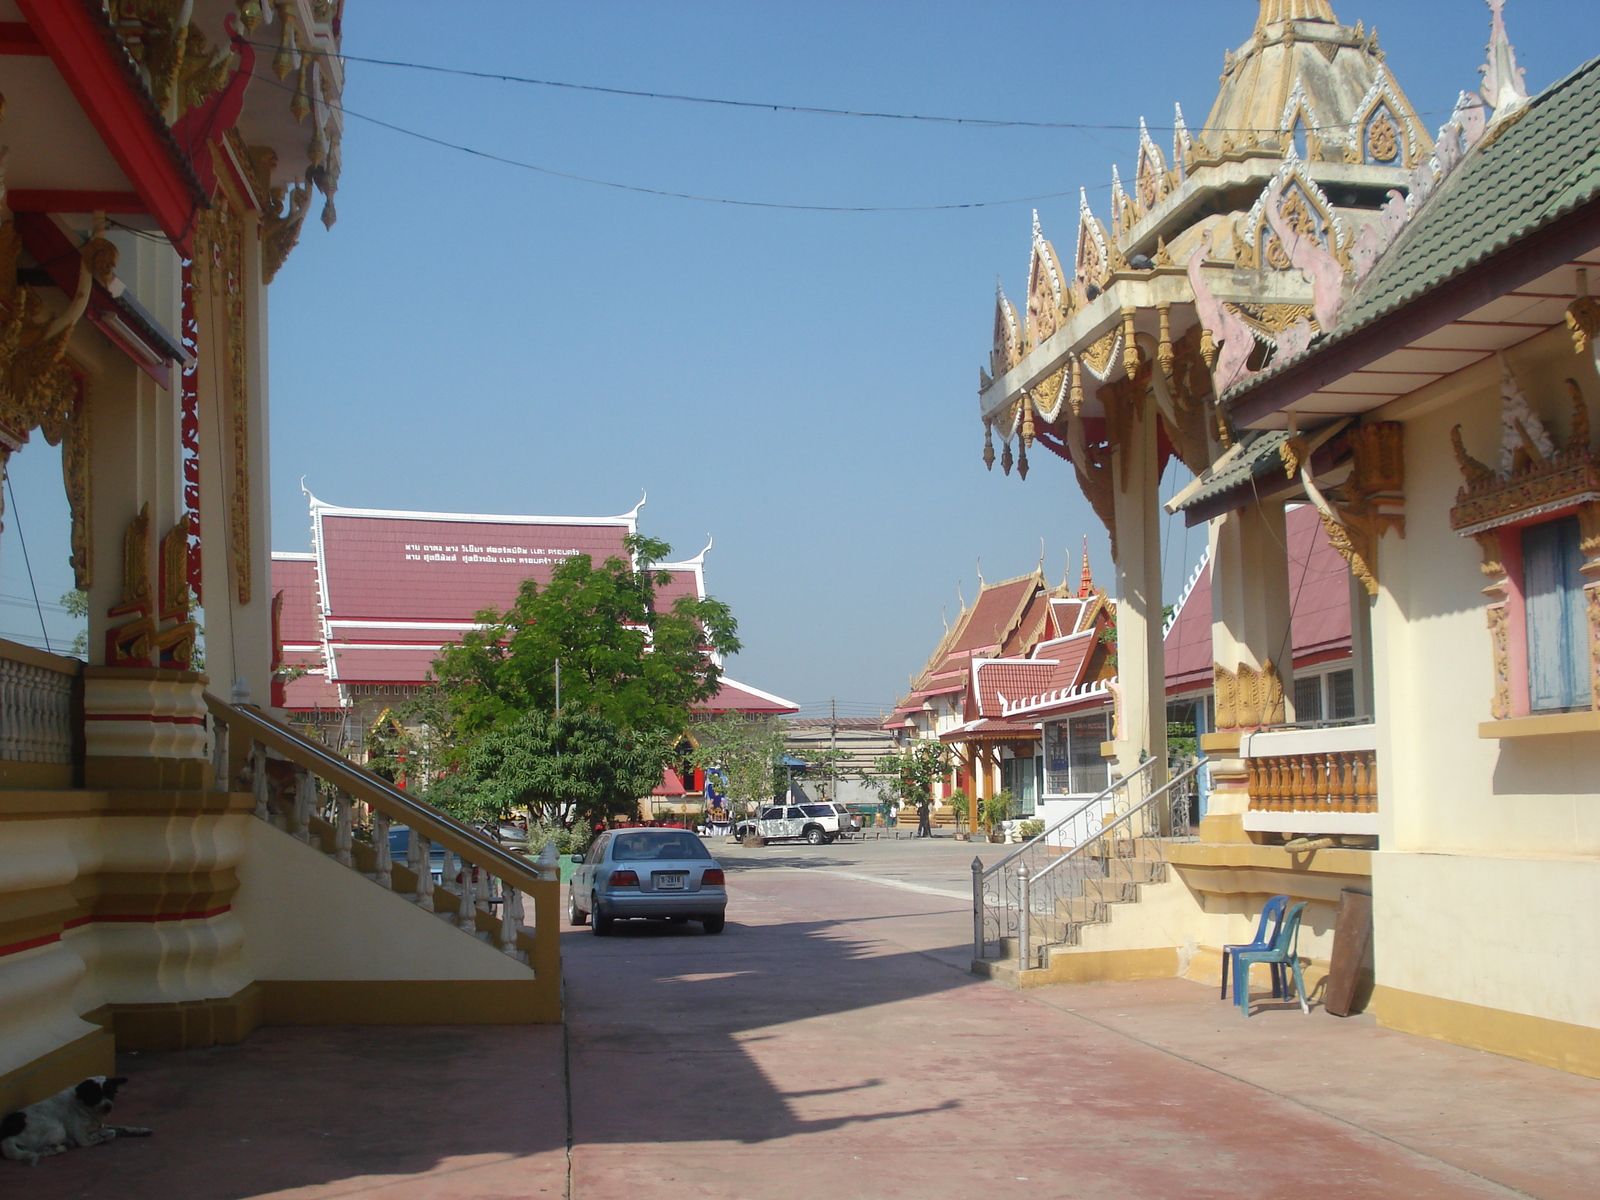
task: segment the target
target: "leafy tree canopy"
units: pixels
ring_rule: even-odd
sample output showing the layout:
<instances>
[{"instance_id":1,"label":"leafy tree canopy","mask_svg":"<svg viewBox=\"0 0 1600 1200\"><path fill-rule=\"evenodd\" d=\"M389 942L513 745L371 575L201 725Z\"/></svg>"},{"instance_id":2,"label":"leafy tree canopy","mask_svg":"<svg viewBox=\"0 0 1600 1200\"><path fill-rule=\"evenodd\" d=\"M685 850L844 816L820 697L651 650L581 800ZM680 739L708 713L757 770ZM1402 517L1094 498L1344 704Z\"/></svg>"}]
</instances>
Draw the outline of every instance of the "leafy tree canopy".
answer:
<instances>
[{"instance_id":1,"label":"leafy tree canopy","mask_svg":"<svg viewBox=\"0 0 1600 1200\"><path fill-rule=\"evenodd\" d=\"M876 777L870 781L884 801L925 807L932 804L932 790L935 784L949 774L953 766L953 757L949 747L939 742L918 741L904 751L880 757L876 764Z\"/></svg>"},{"instance_id":2,"label":"leafy tree canopy","mask_svg":"<svg viewBox=\"0 0 1600 1200\"><path fill-rule=\"evenodd\" d=\"M547 586L525 580L516 601L507 611L485 610L476 617L483 628L467 633L459 644L445 647L433 667L451 719L450 744L459 752L488 731L520 721L525 715L556 710L556 662L561 661L561 710L590 710L619 730L679 732L688 725L691 704L715 696L722 676L714 655L738 652L737 623L726 603L681 596L665 611L656 604L656 589L670 582L670 575L652 567L672 552L667 543L634 535L626 543L633 560L613 556L596 567L589 555L574 555L556 568Z\"/></svg>"},{"instance_id":3,"label":"leafy tree canopy","mask_svg":"<svg viewBox=\"0 0 1600 1200\"><path fill-rule=\"evenodd\" d=\"M704 770L721 772L730 805L739 810L768 803L783 791L785 777L782 762L785 747L782 725L774 718L750 718L738 713L728 713L694 724L693 733L697 744L689 757L693 765Z\"/></svg>"},{"instance_id":4,"label":"leafy tree canopy","mask_svg":"<svg viewBox=\"0 0 1600 1200\"><path fill-rule=\"evenodd\" d=\"M623 731L600 715L582 708L564 708L560 714L529 712L475 740L457 780L447 786L454 800L472 799L496 816L524 807L535 824L568 826L635 812L637 798L648 795L661 778L661 765L671 748L667 737L650 731Z\"/></svg>"}]
</instances>

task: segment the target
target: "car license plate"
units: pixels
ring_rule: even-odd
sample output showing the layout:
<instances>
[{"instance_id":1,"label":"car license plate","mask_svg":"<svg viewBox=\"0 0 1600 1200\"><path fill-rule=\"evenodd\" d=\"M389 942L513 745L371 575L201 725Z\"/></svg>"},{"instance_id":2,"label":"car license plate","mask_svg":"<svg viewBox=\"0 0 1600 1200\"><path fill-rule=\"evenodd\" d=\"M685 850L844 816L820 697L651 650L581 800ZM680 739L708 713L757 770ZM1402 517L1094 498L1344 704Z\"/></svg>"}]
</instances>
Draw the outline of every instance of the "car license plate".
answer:
<instances>
[{"instance_id":1,"label":"car license plate","mask_svg":"<svg viewBox=\"0 0 1600 1200\"><path fill-rule=\"evenodd\" d=\"M682 890L685 886L686 874L681 873L673 874L655 874L654 879L656 890Z\"/></svg>"}]
</instances>

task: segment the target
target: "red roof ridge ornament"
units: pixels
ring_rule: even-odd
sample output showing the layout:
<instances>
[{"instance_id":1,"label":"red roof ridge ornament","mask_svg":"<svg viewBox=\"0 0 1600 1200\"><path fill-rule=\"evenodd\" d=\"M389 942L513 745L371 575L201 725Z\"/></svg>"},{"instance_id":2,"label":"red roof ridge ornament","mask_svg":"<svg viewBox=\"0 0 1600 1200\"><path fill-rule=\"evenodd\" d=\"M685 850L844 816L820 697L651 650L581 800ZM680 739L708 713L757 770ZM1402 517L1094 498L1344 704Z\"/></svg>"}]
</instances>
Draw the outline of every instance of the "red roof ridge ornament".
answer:
<instances>
[{"instance_id":1,"label":"red roof ridge ornament","mask_svg":"<svg viewBox=\"0 0 1600 1200\"><path fill-rule=\"evenodd\" d=\"M1084 535L1084 544L1078 598L1088 598L1094 595L1095 591L1091 570L1087 544L1087 535Z\"/></svg>"}]
</instances>

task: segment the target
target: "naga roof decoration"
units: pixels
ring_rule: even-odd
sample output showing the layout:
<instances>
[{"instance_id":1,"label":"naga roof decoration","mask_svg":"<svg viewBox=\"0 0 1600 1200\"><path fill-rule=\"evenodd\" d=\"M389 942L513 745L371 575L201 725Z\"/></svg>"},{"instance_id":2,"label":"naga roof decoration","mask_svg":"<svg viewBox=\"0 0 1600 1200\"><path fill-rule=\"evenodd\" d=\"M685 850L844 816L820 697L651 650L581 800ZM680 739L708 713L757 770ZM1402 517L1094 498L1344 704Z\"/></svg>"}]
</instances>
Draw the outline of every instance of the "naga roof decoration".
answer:
<instances>
[{"instance_id":1,"label":"naga roof decoration","mask_svg":"<svg viewBox=\"0 0 1600 1200\"><path fill-rule=\"evenodd\" d=\"M1033 218L1025 335L1025 345L1030 349L1039 344L1056 331L1062 322L1067 305L1066 289L1059 261L1053 246L1042 234L1037 211L1033 210Z\"/></svg>"},{"instance_id":2,"label":"naga roof decoration","mask_svg":"<svg viewBox=\"0 0 1600 1200\"><path fill-rule=\"evenodd\" d=\"M1110 259L1108 239L1105 227L1094 214L1088 202L1086 189L1080 188L1080 217L1075 256L1075 283L1085 287L1092 285L1098 290L1103 283L1108 272Z\"/></svg>"},{"instance_id":3,"label":"naga roof decoration","mask_svg":"<svg viewBox=\"0 0 1600 1200\"><path fill-rule=\"evenodd\" d=\"M1180 103L1174 103L1174 127L1172 169L1180 182L1187 173L1194 145L1193 139L1188 130Z\"/></svg>"},{"instance_id":4,"label":"naga roof decoration","mask_svg":"<svg viewBox=\"0 0 1600 1200\"><path fill-rule=\"evenodd\" d=\"M1138 207L1141 214L1150 211L1170 192L1171 184L1164 155L1151 138L1143 116L1139 123L1140 134L1139 149L1135 186Z\"/></svg>"}]
</instances>

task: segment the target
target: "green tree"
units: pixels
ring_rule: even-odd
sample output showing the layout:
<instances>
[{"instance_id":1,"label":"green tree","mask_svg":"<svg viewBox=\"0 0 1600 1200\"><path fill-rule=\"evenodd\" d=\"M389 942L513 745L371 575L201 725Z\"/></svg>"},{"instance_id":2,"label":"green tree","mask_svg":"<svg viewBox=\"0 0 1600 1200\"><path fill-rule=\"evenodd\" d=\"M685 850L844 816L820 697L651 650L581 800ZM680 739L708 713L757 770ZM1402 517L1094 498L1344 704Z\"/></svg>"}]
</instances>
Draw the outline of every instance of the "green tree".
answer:
<instances>
[{"instance_id":1,"label":"green tree","mask_svg":"<svg viewBox=\"0 0 1600 1200\"><path fill-rule=\"evenodd\" d=\"M87 592L76 588L62 594L59 602L68 615L86 622L88 615L88 599ZM89 639L86 626L75 634L70 651L72 656L86 660L88 656L87 643Z\"/></svg>"},{"instance_id":2,"label":"green tree","mask_svg":"<svg viewBox=\"0 0 1600 1200\"><path fill-rule=\"evenodd\" d=\"M697 743L689 758L696 768L721 773L731 809L738 815L744 815L750 809L770 802L784 787L784 733L780 722L772 718L750 717L737 713L728 713L694 724L693 735Z\"/></svg>"},{"instance_id":3,"label":"green tree","mask_svg":"<svg viewBox=\"0 0 1600 1200\"><path fill-rule=\"evenodd\" d=\"M651 731L626 731L591 710L565 707L560 714L529 712L475 740L460 771L441 785L450 798L479 806L492 818L526 808L532 824L566 827L635 812L636 801L660 782L661 765L672 748L670 739Z\"/></svg>"},{"instance_id":4,"label":"green tree","mask_svg":"<svg viewBox=\"0 0 1600 1200\"><path fill-rule=\"evenodd\" d=\"M667 610L657 606L656 589L671 581L668 573L653 569L672 549L666 543L631 535L626 544L632 560L612 556L596 567L589 555L575 555L557 567L547 585L525 580L513 605L504 612L489 609L477 614L481 628L466 634L459 644L445 647L434 665L435 686L454 726L454 739L445 757L459 758L477 737L534 713L556 710L556 668L560 661L562 709L591 710L619 730L681 732L688 724L692 704L715 696L722 676L717 656L738 652L737 624L728 606L719 600L681 596Z\"/></svg>"},{"instance_id":5,"label":"green tree","mask_svg":"<svg viewBox=\"0 0 1600 1200\"><path fill-rule=\"evenodd\" d=\"M952 770L953 758L949 747L939 742L919 741L900 753L882 756L877 760L875 775L867 779L885 802L914 806L918 809L919 825L926 820L933 802L932 788Z\"/></svg>"}]
</instances>

